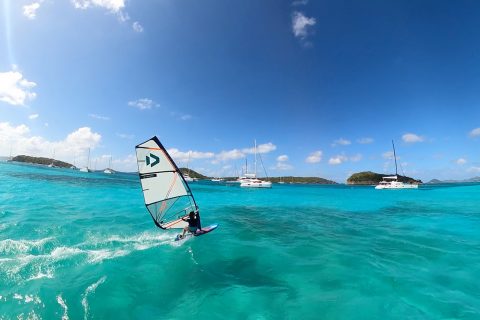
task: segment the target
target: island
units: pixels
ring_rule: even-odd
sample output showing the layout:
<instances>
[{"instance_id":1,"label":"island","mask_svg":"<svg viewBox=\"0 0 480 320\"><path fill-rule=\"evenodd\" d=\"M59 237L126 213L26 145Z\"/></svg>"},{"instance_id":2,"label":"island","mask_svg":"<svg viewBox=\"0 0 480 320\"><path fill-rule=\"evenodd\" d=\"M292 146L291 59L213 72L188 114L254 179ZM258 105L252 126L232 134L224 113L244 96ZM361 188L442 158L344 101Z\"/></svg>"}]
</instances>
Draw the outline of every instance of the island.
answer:
<instances>
[{"instance_id":1,"label":"island","mask_svg":"<svg viewBox=\"0 0 480 320\"><path fill-rule=\"evenodd\" d=\"M72 164L58 160L53 159L49 158L39 157L35 157L23 155L18 155L13 158L12 161L17 162L36 164L45 165L52 165L56 167L67 168L75 167Z\"/></svg>"},{"instance_id":2,"label":"island","mask_svg":"<svg viewBox=\"0 0 480 320\"><path fill-rule=\"evenodd\" d=\"M352 185L375 185L382 181L383 177L390 176L394 176L394 174L381 174L369 171L363 171L365 172L360 172L352 174L347 180L347 184ZM397 175L398 181L406 183L415 184L419 184L423 182L421 180L417 180L413 178L405 176Z\"/></svg>"}]
</instances>

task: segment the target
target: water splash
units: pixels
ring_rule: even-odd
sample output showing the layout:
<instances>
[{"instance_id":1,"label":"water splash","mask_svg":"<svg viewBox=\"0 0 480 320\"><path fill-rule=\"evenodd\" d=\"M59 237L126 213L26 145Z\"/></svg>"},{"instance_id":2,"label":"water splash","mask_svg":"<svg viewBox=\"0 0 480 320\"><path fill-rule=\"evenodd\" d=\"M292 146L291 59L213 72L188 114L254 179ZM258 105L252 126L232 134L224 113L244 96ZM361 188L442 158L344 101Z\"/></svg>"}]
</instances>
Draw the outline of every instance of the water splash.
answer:
<instances>
[{"instance_id":1,"label":"water splash","mask_svg":"<svg viewBox=\"0 0 480 320\"><path fill-rule=\"evenodd\" d=\"M91 294L95 293L95 291L100 284L104 283L107 277L106 276L102 276L98 281L87 287L83 295L82 302L81 300L82 305L84 308L84 318L85 320L88 319L89 309L88 300L88 296Z\"/></svg>"}]
</instances>

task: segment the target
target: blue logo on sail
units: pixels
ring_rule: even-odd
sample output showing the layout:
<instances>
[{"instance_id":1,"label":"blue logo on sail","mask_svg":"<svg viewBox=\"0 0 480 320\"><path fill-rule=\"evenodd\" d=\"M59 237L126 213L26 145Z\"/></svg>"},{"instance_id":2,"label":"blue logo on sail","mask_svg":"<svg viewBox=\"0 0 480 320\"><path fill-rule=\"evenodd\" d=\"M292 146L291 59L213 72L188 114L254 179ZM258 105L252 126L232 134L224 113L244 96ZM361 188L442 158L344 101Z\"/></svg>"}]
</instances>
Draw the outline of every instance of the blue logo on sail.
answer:
<instances>
[{"instance_id":1,"label":"blue logo on sail","mask_svg":"<svg viewBox=\"0 0 480 320\"><path fill-rule=\"evenodd\" d=\"M147 155L146 158L146 163L147 167L149 165L152 167L158 164L160 160L159 157L154 155L155 154L150 153L150 155ZM152 161L153 159L153 163Z\"/></svg>"}]
</instances>

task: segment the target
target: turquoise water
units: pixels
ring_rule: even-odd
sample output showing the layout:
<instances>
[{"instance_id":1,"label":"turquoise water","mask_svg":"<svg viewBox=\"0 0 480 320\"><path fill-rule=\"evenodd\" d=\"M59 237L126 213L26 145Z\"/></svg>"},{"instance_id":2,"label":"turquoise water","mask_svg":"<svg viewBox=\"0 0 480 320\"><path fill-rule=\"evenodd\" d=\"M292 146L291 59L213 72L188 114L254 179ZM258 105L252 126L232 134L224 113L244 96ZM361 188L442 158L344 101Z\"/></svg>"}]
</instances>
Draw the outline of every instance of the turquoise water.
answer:
<instances>
[{"instance_id":1,"label":"turquoise water","mask_svg":"<svg viewBox=\"0 0 480 320\"><path fill-rule=\"evenodd\" d=\"M0 319L192 319L407 319L480 319L480 185L432 187L401 191L379 191L369 187L276 185L270 190L247 190L232 186L193 182L191 188L201 209L203 225L219 223L221 227L207 235L190 239L182 243L174 242L175 232L163 232L155 227L144 206L137 176L122 174L112 176L6 163L0 163Z\"/></svg>"}]
</instances>

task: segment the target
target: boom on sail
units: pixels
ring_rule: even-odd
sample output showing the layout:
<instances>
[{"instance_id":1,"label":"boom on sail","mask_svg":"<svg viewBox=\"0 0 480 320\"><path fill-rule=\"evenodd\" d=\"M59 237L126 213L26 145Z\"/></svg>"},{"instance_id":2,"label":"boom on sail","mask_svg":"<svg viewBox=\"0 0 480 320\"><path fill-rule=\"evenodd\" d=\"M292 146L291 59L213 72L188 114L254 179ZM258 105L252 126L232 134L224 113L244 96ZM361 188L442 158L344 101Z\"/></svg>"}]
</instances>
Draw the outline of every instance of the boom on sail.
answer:
<instances>
[{"instance_id":1,"label":"boom on sail","mask_svg":"<svg viewBox=\"0 0 480 320\"><path fill-rule=\"evenodd\" d=\"M183 228L189 224L181 219L189 214L189 212L198 210L198 206L188 185L179 169L159 140L156 136L136 146L136 152L139 176L146 206L156 225L162 229Z\"/></svg>"}]
</instances>

